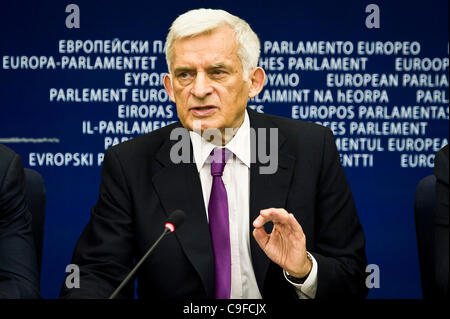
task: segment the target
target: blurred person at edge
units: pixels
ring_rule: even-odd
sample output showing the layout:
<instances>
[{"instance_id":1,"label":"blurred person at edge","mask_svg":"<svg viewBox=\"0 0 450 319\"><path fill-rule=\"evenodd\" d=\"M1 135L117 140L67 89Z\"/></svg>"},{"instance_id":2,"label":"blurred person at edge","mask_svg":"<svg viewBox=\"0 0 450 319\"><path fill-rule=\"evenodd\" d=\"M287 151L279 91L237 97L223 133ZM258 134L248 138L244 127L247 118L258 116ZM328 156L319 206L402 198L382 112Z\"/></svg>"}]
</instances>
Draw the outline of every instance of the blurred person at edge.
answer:
<instances>
[{"instance_id":1,"label":"blurred person at edge","mask_svg":"<svg viewBox=\"0 0 450 319\"><path fill-rule=\"evenodd\" d=\"M25 200L25 177L21 159L19 155L4 145L0 144L0 299L33 299L40 298L39 277L36 253L32 233L31 214L28 209Z\"/></svg>"}]
</instances>

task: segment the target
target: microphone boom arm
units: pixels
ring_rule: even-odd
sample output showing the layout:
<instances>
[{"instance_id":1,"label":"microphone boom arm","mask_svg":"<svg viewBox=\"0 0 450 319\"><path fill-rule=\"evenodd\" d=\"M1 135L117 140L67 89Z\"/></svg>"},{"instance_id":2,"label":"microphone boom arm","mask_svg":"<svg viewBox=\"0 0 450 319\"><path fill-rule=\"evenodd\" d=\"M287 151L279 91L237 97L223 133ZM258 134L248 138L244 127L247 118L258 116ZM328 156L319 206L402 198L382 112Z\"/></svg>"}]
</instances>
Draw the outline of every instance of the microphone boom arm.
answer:
<instances>
[{"instance_id":1,"label":"microphone boom arm","mask_svg":"<svg viewBox=\"0 0 450 319\"><path fill-rule=\"evenodd\" d=\"M110 299L115 299L115 298L121 290L129 281L132 278L136 272L154 249L162 239L164 236L170 232L170 230L167 226L164 230L164 231L153 245L135 266L131 272L128 275L116 289L109 298Z\"/></svg>"}]
</instances>

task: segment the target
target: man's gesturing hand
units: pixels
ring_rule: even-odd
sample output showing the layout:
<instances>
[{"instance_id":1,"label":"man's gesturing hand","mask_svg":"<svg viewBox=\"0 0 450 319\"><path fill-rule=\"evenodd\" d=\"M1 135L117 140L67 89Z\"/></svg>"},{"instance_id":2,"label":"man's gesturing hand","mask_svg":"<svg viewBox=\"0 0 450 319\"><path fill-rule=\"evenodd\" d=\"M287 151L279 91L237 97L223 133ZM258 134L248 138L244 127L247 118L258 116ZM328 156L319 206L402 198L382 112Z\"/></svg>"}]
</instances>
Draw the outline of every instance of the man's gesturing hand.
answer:
<instances>
[{"instance_id":1,"label":"man's gesturing hand","mask_svg":"<svg viewBox=\"0 0 450 319\"><path fill-rule=\"evenodd\" d=\"M254 238L265 253L271 260L280 266L292 276L299 278L303 278L307 276L311 270L312 266L312 262L307 258L306 247L306 239L302 228L293 215L288 213L285 209L279 208L268 208L260 211L260 215L253 222L254 229L253 234ZM268 235L263 227L268 221L272 221L274 225L272 232Z\"/></svg>"}]
</instances>

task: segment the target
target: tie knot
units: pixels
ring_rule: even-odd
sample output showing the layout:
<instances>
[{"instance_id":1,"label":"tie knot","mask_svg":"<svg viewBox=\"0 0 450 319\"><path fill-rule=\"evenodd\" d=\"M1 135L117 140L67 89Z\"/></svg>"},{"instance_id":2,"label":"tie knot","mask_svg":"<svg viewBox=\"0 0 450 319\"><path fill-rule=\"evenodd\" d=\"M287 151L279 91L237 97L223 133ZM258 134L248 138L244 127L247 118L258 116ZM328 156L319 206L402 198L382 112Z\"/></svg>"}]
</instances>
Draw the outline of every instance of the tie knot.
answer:
<instances>
[{"instance_id":1,"label":"tie knot","mask_svg":"<svg viewBox=\"0 0 450 319\"><path fill-rule=\"evenodd\" d=\"M210 157L211 159L211 175L214 176L222 176L224 168L226 164L227 156L227 149L223 148L221 149L215 148L211 153Z\"/></svg>"}]
</instances>

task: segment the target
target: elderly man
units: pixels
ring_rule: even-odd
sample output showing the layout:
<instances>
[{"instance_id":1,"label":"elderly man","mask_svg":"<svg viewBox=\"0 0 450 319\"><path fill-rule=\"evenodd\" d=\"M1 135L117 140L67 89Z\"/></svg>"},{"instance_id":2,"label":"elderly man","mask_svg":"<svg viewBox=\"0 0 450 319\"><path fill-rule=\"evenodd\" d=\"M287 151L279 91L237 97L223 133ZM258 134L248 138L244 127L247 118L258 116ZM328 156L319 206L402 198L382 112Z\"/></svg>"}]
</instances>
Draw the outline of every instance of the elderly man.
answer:
<instances>
[{"instance_id":1,"label":"elderly man","mask_svg":"<svg viewBox=\"0 0 450 319\"><path fill-rule=\"evenodd\" d=\"M72 262L80 266L80 288L72 289L63 286L61 297L84 298L104 298L109 296L133 267L133 261L140 258L161 233L163 223L172 210L181 209L186 212L186 222L174 234L164 239L140 269L137 276L139 297L155 298L361 298L366 296L364 235L330 130L318 125L257 113L247 108L247 101L262 90L265 77L264 70L257 66L260 50L259 39L246 22L222 10L201 9L190 11L178 17L170 28L166 44L169 73L164 80L165 87L172 101L176 103L180 122L111 148L105 153L99 199L92 211L90 220L77 244ZM262 173L261 140L275 144L276 169L269 173ZM176 142L171 133L175 130L184 130L188 137L188 161L174 160ZM120 292L120 297L133 297L133 285L129 284ZM219 132L219 139L206 133L211 130Z\"/></svg>"}]
</instances>

